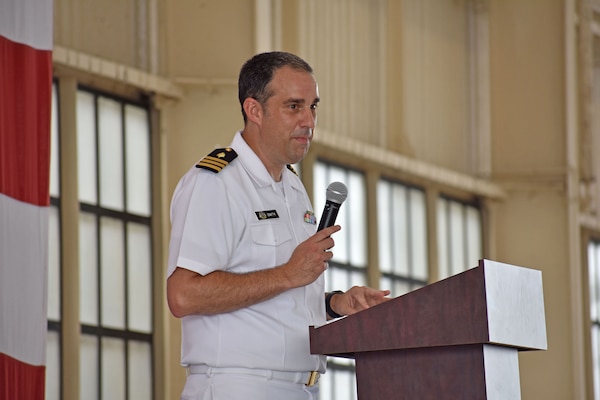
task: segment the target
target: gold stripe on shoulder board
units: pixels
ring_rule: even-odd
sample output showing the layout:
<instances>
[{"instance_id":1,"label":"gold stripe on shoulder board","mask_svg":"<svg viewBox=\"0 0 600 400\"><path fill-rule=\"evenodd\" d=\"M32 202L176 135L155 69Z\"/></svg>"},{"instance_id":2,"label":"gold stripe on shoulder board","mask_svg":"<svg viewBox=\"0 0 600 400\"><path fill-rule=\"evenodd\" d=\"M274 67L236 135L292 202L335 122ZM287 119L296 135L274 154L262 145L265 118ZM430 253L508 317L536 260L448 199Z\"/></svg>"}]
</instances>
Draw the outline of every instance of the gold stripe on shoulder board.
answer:
<instances>
[{"instance_id":1,"label":"gold stripe on shoulder board","mask_svg":"<svg viewBox=\"0 0 600 400\"><path fill-rule=\"evenodd\" d=\"M233 149L228 147L229 148L221 148L213 150L210 154L206 156L196 164L196 168L202 168L213 172L218 173L237 157L237 153Z\"/></svg>"},{"instance_id":2,"label":"gold stripe on shoulder board","mask_svg":"<svg viewBox=\"0 0 600 400\"><path fill-rule=\"evenodd\" d=\"M296 171L292 165L288 164L287 166L287 170L288 169L297 176L299 176L297 171Z\"/></svg>"}]
</instances>

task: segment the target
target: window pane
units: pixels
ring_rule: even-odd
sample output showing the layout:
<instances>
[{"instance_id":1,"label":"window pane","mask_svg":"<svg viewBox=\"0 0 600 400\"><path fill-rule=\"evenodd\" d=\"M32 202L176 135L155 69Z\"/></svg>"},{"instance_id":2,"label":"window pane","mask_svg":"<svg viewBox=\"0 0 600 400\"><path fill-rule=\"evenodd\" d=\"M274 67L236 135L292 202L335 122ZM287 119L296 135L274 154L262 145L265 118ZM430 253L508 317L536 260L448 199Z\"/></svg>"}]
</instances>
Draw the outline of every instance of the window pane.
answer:
<instances>
[{"instance_id":1,"label":"window pane","mask_svg":"<svg viewBox=\"0 0 600 400\"><path fill-rule=\"evenodd\" d=\"M329 172L330 174L328 185L334 182L343 182L348 188L348 196L344 203L340 208L336 219L335 224L339 225L343 228L341 231L333 235L335 242L335 246L333 249L333 259L331 260L341 263L349 263L349 249L350 245L349 240L349 235L353 234L354 232L349 220L348 211L352 202L351 199L356 191L348 187L348 182L338 168L331 168ZM318 208L322 210L324 208L325 202Z\"/></svg>"},{"instance_id":2,"label":"window pane","mask_svg":"<svg viewBox=\"0 0 600 400\"><path fill-rule=\"evenodd\" d=\"M129 364L128 365L129 371L128 375L129 387L129 400L146 400L152 398L152 366L151 347L149 343L134 341L130 341L128 347Z\"/></svg>"},{"instance_id":3,"label":"window pane","mask_svg":"<svg viewBox=\"0 0 600 400\"><path fill-rule=\"evenodd\" d=\"M410 237L412 259L409 264L412 268L412 276L417 279L423 280L427 280L429 275L427 268L428 263L427 258L427 236L425 194L420 190L411 189L409 193L411 230Z\"/></svg>"},{"instance_id":4,"label":"window pane","mask_svg":"<svg viewBox=\"0 0 600 400\"><path fill-rule=\"evenodd\" d=\"M482 248L481 213L477 207L447 198L439 198L437 214L438 232L439 275L440 279L459 273L467 269L477 266L477 261L482 258Z\"/></svg>"},{"instance_id":5,"label":"window pane","mask_svg":"<svg viewBox=\"0 0 600 400\"><path fill-rule=\"evenodd\" d=\"M449 202L449 210L450 232L449 240L451 251L451 260L450 258L451 274L453 275L464 270L466 261L464 255L465 244L464 235L465 228L464 225L463 209L460 203L454 202Z\"/></svg>"},{"instance_id":6,"label":"window pane","mask_svg":"<svg viewBox=\"0 0 600 400\"><path fill-rule=\"evenodd\" d=\"M451 275L449 261L448 235L448 231L447 208L446 210L447 201L442 198L438 198L437 205L437 231L438 253L438 278L443 279Z\"/></svg>"},{"instance_id":7,"label":"window pane","mask_svg":"<svg viewBox=\"0 0 600 400\"><path fill-rule=\"evenodd\" d=\"M46 371L45 394L45 400L60 400L60 336L58 332L49 330L47 336L46 361Z\"/></svg>"},{"instance_id":8,"label":"window pane","mask_svg":"<svg viewBox=\"0 0 600 400\"><path fill-rule=\"evenodd\" d=\"M80 321L85 324L98 325L98 272L97 225L95 215L87 213L81 213L79 221L79 231L80 289Z\"/></svg>"},{"instance_id":9,"label":"window pane","mask_svg":"<svg viewBox=\"0 0 600 400\"><path fill-rule=\"evenodd\" d=\"M426 206L424 192L420 189L409 187L403 184L384 180L379 180L378 185L378 225L384 229L379 228L378 247L380 260L390 265L382 264L382 276L380 280L380 288L391 289L391 296L398 296L427 283L428 277Z\"/></svg>"},{"instance_id":10,"label":"window pane","mask_svg":"<svg viewBox=\"0 0 600 400\"><path fill-rule=\"evenodd\" d=\"M101 217L101 274L102 294L101 298L102 310L102 326L125 329L125 306L124 291L125 285L124 258L124 226L122 221L106 217Z\"/></svg>"},{"instance_id":11,"label":"window pane","mask_svg":"<svg viewBox=\"0 0 600 400\"><path fill-rule=\"evenodd\" d=\"M344 183L348 186L347 175L349 171L346 169L337 166L331 165L329 165L327 169L328 177L328 184L335 181L339 181Z\"/></svg>"},{"instance_id":12,"label":"window pane","mask_svg":"<svg viewBox=\"0 0 600 400\"><path fill-rule=\"evenodd\" d=\"M392 242L392 269L393 273L402 275L408 278L409 274L409 258L410 254L408 245L409 241L409 236L408 231L410 223L407 200L407 188L399 184L392 184L391 199L392 205L391 209L392 213L389 217L379 213L380 219L392 217L393 225L390 239Z\"/></svg>"},{"instance_id":13,"label":"window pane","mask_svg":"<svg viewBox=\"0 0 600 400\"><path fill-rule=\"evenodd\" d=\"M366 267L368 257L367 252L367 241L366 204L365 181L362 174L339 167L317 162L314 168L314 203L315 211L318 221L322 218L322 214L326 201L326 192L329 185L334 182L340 182L346 185L349 193L346 200L340 209L335 223L341 226L342 230L334 236L335 242L333 261L342 264L351 264L358 267Z\"/></svg>"},{"instance_id":14,"label":"window pane","mask_svg":"<svg viewBox=\"0 0 600 400\"><path fill-rule=\"evenodd\" d=\"M481 219L480 213L478 209L474 207L467 207L466 210L467 248L467 259L465 267L466 269L476 266L478 261L483 258L482 253L482 242Z\"/></svg>"},{"instance_id":15,"label":"window pane","mask_svg":"<svg viewBox=\"0 0 600 400\"><path fill-rule=\"evenodd\" d=\"M148 112L143 108L127 105L125 108L125 115L126 163L126 179L127 211L131 213L138 214L144 216L150 216L150 179L151 175L150 152L150 136L148 120Z\"/></svg>"},{"instance_id":16,"label":"window pane","mask_svg":"<svg viewBox=\"0 0 600 400\"><path fill-rule=\"evenodd\" d=\"M349 194L348 195L347 206L343 211L343 221L345 225L346 234L343 236L348 238L349 252L349 258L352 264L356 266L366 267L368 262L367 257L367 226L366 217L367 213L365 181L363 175L355 172L350 172L347 182Z\"/></svg>"},{"instance_id":17,"label":"window pane","mask_svg":"<svg viewBox=\"0 0 600 400\"><path fill-rule=\"evenodd\" d=\"M329 368L326 373L320 377L319 382L319 389L320 395L319 400L335 400L333 396L333 390L332 379L334 372Z\"/></svg>"},{"instance_id":18,"label":"window pane","mask_svg":"<svg viewBox=\"0 0 600 400\"><path fill-rule=\"evenodd\" d=\"M600 246L598 243L590 242L588 246L588 265L589 279L590 301L590 317L592 321L596 321L600 320L599 312L600 302L600 260L599 256Z\"/></svg>"},{"instance_id":19,"label":"window pane","mask_svg":"<svg viewBox=\"0 0 600 400\"><path fill-rule=\"evenodd\" d=\"M60 229L59 212L58 208L54 206L49 206L49 225L48 248L48 283L48 319L56 321L60 319Z\"/></svg>"},{"instance_id":20,"label":"window pane","mask_svg":"<svg viewBox=\"0 0 600 400\"><path fill-rule=\"evenodd\" d=\"M152 329L152 324L151 313L152 307L151 290L152 286L151 271L151 245L150 228L144 225L129 223L127 232L128 236L127 241L128 249L127 253L128 261L128 320L128 329L150 333Z\"/></svg>"},{"instance_id":21,"label":"window pane","mask_svg":"<svg viewBox=\"0 0 600 400\"><path fill-rule=\"evenodd\" d=\"M80 398L88 400L97 400L99 390L98 375L99 355L97 338L93 336L83 334L81 336L80 359Z\"/></svg>"},{"instance_id":22,"label":"window pane","mask_svg":"<svg viewBox=\"0 0 600 400\"><path fill-rule=\"evenodd\" d=\"M98 138L99 144L100 168L99 174L100 176L100 197L102 206L118 210L123 210L123 179L124 175L123 166L122 120L121 113L121 106L119 102L102 97L101 96L98 100L99 132Z\"/></svg>"},{"instance_id":23,"label":"window pane","mask_svg":"<svg viewBox=\"0 0 600 400\"><path fill-rule=\"evenodd\" d=\"M389 183L384 181L379 181L377 187L378 231L378 235L379 263L379 267L382 272L392 272L393 264L392 254L393 250L392 231L393 231L391 217L394 215L391 211L392 204L391 197L391 187Z\"/></svg>"},{"instance_id":24,"label":"window pane","mask_svg":"<svg viewBox=\"0 0 600 400\"><path fill-rule=\"evenodd\" d=\"M102 399L107 400L118 400L125 399L126 392L125 387L126 374L125 367L125 344L124 340L104 337L102 339ZM137 384L136 382L131 382L132 385Z\"/></svg>"},{"instance_id":25,"label":"window pane","mask_svg":"<svg viewBox=\"0 0 600 400\"><path fill-rule=\"evenodd\" d=\"M349 287L349 277L347 272L343 269L330 266L327 272L326 279L326 291L340 290L338 289L344 290Z\"/></svg>"},{"instance_id":26,"label":"window pane","mask_svg":"<svg viewBox=\"0 0 600 400\"><path fill-rule=\"evenodd\" d=\"M95 103L93 94L81 91L77 91L77 136L78 158L78 178L79 198L81 202L93 204L97 204L96 155Z\"/></svg>"},{"instance_id":27,"label":"window pane","mask_svg":"<svg viewBox=\"0 0 600 400\"><path fill-rule=\"evenodd\" d=\"M366 286L367 284L366 274L362 271L352 271L349 275L350 280L349 281L347 285L344 287L349 288L354 285L362 286Z\"/></svg>"},{"instance_id":28,"label":"window pane","mask_svg":"<svg viewBox=\"0 0 600 400\"><path fill-rule=\"evenodd\" d=\"M328 398L335 400L353 400L357 399L354 373L352 371L342 370L332 370L323 376L329 378L325 380L322 390L331 394Z\"/></svg>"},{"instance_id":29,"label":"window pane","mask_svg":"<svg viewBox=\"0 0 600 400\"><path fill-rule=\"evenodd\" d=\"M593 370L593 378L595 399L600 399L600 242L592 241L588 245L588 268L590 295L591 343Z\"/></svg>"},{"instance_id":30,"label":"window pane","mask_svg":"<svg viewBox=\"0 0 600 400\"><path fill-rule=\"evenodd\" d=\"M315 208L315 214L317 217L317 225L322 217L323 208L326 202L326 190L328 186L331 182L328 182L327 170L325 164L317 162L314 166L313 181L314 179L313 201L313 205Z\"/></svg>"},{"instance_id":31,"label":"window pane","mask_svg":"<svg viewBox=\"0 0 600 400\"><path fill-rule=\"evenodd\" d=\"M392 279L383 275L380 281L380 287L383 289L389 289L391 292L393 297L399 296L408 293L414 289L412 284L405 280L396 279Z\"/></svg>"},{"instance_id":32,"label":"window pane","mask_svg":"<svg viewBox=\"0 0 600 400\"><path fill-rule=\"evenodd\" d=\"M595 397L596 399L600 398L600 326L597 325L592 327L591 337L592 341L592 347L593 369L593 377Z\"/></svg>"},{"instance_id":33,"label":"window pane","mask_svg":"<svg viewBox=\"0 0 600 400\"><path fill-rule=\"evenodd\" d=\"M56 84L53 84L52 89L52 99L51 122L51 146L50 169L50 196L54 197L58 197L60 184L59 175L59 143L58 116L57 89Z\"/></svg>"}]
</instances>

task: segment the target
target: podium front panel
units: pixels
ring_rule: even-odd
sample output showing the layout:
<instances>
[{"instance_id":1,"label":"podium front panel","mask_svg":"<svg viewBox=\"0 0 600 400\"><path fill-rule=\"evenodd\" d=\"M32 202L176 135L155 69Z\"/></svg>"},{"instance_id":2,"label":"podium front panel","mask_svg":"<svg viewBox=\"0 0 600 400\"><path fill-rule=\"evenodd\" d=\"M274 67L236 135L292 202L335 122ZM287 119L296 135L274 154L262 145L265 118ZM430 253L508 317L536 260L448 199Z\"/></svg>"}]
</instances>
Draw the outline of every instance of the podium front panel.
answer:
<instances>
[{"instance_id":1,"label":"podium front panel","mask_svg":"<svg viewBox=\"0 0 600 400\"><path fill-rule=\"evenodd\" d=\"M520 400L520 388L518 358L518 350L513 348L481 344L472 345L409 349L377 352L368 352L356 354L356 367L358 400L378 400L385 399L404 400L424 399L447 400Z\"/></svg>"}]
</instances>

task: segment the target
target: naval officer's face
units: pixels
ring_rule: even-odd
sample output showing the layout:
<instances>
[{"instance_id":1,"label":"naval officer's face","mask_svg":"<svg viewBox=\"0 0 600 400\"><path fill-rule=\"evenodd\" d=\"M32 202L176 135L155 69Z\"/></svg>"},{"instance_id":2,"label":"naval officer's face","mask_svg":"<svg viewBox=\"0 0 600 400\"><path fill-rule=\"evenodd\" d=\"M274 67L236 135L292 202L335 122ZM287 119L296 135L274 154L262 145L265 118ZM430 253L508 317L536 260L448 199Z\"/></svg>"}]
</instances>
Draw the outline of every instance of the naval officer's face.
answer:
<instances>
[{"instance_id":1,"label":"naval officer's face","mask_svg":"<svg viewBox=\"0 0 600 400\"><path fill-rule=\"evenodd\" d=\"M319 101L318 86L312 74L287 67L283 67L276 71L268 87L273 94L267 101L264 107L263 121L261 129L262 142L268 147L267 154L278 160L272 160L280 164L291 164L301 161L308 152L317 120L317 105Z\"/></svg>"}]
</instances>

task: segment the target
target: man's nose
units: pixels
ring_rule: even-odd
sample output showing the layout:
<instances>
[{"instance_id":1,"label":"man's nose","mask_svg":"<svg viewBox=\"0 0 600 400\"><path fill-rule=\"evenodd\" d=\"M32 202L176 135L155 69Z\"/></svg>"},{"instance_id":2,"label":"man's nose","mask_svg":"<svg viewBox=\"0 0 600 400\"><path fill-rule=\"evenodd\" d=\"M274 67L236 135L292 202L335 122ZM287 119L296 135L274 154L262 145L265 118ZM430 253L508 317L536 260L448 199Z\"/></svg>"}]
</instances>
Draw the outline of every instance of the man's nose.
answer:
<instances>
[{"instance_id":1,"label":"man's nose","mask_svg":"<svg viewBox=\"0 0 600 400\"><path fill-rule=\"evenodd\" d=\"M306 108L302 115L301 123L301 127L314 129L316 125L317 118L316 113L316 111L310 108Z\"/></svg>"}]
</instances>

